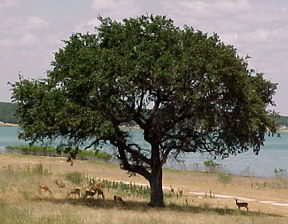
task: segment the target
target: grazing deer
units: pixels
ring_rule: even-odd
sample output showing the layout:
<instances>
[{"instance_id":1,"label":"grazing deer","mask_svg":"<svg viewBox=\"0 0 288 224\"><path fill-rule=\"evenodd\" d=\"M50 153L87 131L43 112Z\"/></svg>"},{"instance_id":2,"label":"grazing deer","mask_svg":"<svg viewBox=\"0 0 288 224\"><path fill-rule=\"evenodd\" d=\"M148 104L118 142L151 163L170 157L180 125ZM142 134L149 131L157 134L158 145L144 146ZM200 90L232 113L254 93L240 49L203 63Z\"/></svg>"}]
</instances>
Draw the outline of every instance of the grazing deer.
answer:
<instances>
[{"instance_id":1,"label":"grazing deer","mask_svg":"<svg viewBox=\"0 0 288 224\"><path fill-rule=\"evenodd\" d=\"M89 197L93 197L96 193L95 191L90 189L87 189L86 188L85 193L83 197L85 199Z\"/></svg>"},{"instance_id":2,"label":"grazing deer","mask_svg":"<svg viewBox=\"0 0 288 224\"><path fill-rule=\"evenodd\" d=\"M118 201L122 203L122 204L126 204L122 198L122 197L114 195L114 201Z\"/></svg>"},{"instance_id":3,"label":"grazing deer","mask_svg":"<svg viewBox=\"0 0 288 224\"><path fill-rule=\"evenodd\" d=\"M60 188L65 188L65 184L61 181L57 180L55 180L55 184Z\"/></svg>"},{"instance_id":4,"label":"grazing deer","mask_svg":"<svg viewBox=\"0 0 288 224\"><path fill-rule=\"evenodd\" d=\"M81 196L81 189L79 188L75 188L71 190L67 195L67 197L74 196L72 195L78 196L79 199Z\"/></svg>"},{"instance_id":5,"label":"grazing deer","mask_svg":"<svg viewBox=\"0 0 288 224\"><path fill-rule=\"evenodd\" d=\"M50 195L52 195L52 192L48 186L43 184L39 184L39 190L40 194L43 192L49 192Z\"/></svg>"},{"instance_id":6,"label":"grazing deer","mask_svg":"<svg viewBox=\"0 0 288 224\"><path fill-rule=\"evenodd\" d=\"M239 210L240 210L241 207L243 207L247 209L248 212L248 203L246 202L239 202L237 201L239 200L235 199L236 204Z\"/></svg>"},{"instance_id":7,"label":"grazing deer","mask_svg":"<svg viewBox=\"0 0 288 224\"><path fill-rule=\"evenodd\" d=\"M93 192L94 190L97 195L97 197L101 196L103 200L104 199L105 199L103 190L100 188L96 186L94 186L90 188Z\"/></svg>"},{"instance_id":8,"label":"grazing deer","mask_svg":"<svg viewBox=\"0 0 288 224\"><path fill-rule=\"evenodd\" d=\"M88 190L96 192L94 193L97 194L97 197L101 196L103 200L104 199L105 199L103 191L101 187L105 186L101 183L97 184L92 186L91 185L89 189L88 187Z\"/></svg>"}]
</instances>

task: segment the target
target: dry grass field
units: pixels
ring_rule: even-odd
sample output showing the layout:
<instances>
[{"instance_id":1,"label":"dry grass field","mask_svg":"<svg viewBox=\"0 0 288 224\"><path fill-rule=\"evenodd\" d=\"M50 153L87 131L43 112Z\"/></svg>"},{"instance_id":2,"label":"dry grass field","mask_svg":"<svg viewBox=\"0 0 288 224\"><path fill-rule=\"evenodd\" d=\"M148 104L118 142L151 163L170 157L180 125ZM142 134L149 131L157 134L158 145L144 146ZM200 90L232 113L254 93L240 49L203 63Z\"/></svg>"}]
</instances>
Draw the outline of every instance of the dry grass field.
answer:
<instances>
[{"instance_id":1,"label":"dry grass field","mask_svg":"<svg viewBox=\"0 0 288 224\"><path fill-rule=\"evenodd\" d=\"M288 183L286 179L280 178L264 178L229 176L229 178L217 173L207 173L164 169L163 184L167 186L165 202L167 208L155 209L145 206L149 200L149 195L147 187L133 184L137 183L148 184L145 180L138 176L129 177L125 171L121 170L118 165L99 161L76 161L72 167L65 162L65 158L42 157L6 154L0 154L0 216L1 224L31 223L48 224L52 223L67 224L123 223L127 224L186 223L200 224L204 223L215 224L231 223L236 224L288 224L288 207L278 206L256 202L249 202L249 212L244 209L238 210L234 199L214 198L213 194L233 195L241 197L253 198L259 200L268 200L282 202L288 202ZM105 196L104 200L100 197L95 196L84 199L83 195L88 186L89 178L96 178L96 183L100 183ZM67 194L76 188L80 188L82 194L80 198L72 193L68 198ZM40 184L48 186L52 193L39 189ZM207 192L207 195L198 196L188 192ZM123 198L124 202L113 200L115 194Z\"/></svg>"}]
</instances>

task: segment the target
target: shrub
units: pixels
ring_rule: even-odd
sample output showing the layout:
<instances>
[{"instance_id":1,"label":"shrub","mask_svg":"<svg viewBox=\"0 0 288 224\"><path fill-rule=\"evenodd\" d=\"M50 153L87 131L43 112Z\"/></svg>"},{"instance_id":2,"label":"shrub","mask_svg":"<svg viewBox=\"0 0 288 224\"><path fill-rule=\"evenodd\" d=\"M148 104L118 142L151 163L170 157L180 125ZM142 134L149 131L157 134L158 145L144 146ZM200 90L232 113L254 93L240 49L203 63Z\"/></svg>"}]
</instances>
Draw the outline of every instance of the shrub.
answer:
<instances>
[{"instance_id":1,"label":"shrub","mask_svg":"<svg viewBox=\"0 0 288 224\"><path fill-rule=\"evenodd\" d=\"M219 166L221 165L217 163L212 160L207 160L203 162L205 167L207 168L209 172L215 172L217 168L221 167Z\"/></svg>"}]
</instances>

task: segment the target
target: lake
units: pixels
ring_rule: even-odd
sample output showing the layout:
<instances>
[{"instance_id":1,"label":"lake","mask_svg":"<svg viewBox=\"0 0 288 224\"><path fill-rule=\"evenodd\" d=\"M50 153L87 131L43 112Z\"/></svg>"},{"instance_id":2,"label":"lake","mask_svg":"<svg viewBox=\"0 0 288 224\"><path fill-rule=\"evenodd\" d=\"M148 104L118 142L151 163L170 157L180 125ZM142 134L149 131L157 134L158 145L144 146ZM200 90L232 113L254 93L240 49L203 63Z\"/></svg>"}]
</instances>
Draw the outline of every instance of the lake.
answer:
<instances>
[{"instance_id":1,"label":"lake","mask_svg":"<svg viewBox=\"0 0 288 224\"><path fill-rule=\"evenodd\" d=\"M274 168L288 170L288 132L281 132L281 137L267 137L265 143L258 156L257 156L250 151L234 156L228 158L223 160L219 159L214 162L219 163L224 171L234 174L238 174L248 176L261 176L268 177L275 176ZM171 160L167 163L166 167L188 170L201 170L205 169L203 162L206 160L210 159L209 155L196 153L182 155L180 163L173 160ZM5 151L5 146L12 145L20 145L25 144L25 142L17 138L18 128L12 127L0 127L0 151ZM142 132L139 130L131 130L131 135L140 146L149 147L144 141ZM108 151L112 147L107 146Z\"/></svg>"}]
</instances>

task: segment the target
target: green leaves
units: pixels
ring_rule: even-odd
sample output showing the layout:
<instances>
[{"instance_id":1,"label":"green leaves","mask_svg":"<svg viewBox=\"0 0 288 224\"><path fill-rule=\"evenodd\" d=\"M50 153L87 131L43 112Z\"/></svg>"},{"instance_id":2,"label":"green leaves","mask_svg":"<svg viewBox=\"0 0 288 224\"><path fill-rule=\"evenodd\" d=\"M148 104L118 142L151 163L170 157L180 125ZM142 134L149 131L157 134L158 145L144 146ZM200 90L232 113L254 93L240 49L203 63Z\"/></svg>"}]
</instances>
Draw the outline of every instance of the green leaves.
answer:
<instances>
[{"instance_id":1,"label":"green leaves","mask_svg":"<svg viewBox=\"0 0 288 224\"><path fill-rule=\"evenodd\" d=\"M117 147L121 144L123 150L122 159L132 158L139 163L139 155L127 145L129 135L118 127L123 123L137 123L144 131L144 138L152 147L159 149L160 159L164 164L170 152L195 152L199 151L226 157L252 148L258 152L264 140L266 130L275 131L275 124L267 107L274 105L272 97L275 93L276 85L264 79L263 74L257 73L252 69L248 69L248 58L239 57L235 48L222 42L217 34L209 35L188 26L181 28L175 26L172 20L163 16L150 16L125 19L120 23L109 18L99 18L101 24L94 34L73 34L65 43L64 47L58 50L52 63L53 67L46 80L28 80L22 79L14 85L13 96L18 106L17 112L23 131L22 135L25 139L36 140L61 136L65 136L72 142L79 144L92 139L98 144L100 140L109 141ZM133 165L133 159L127 163Z\"/></svg>"}]
</instances>

